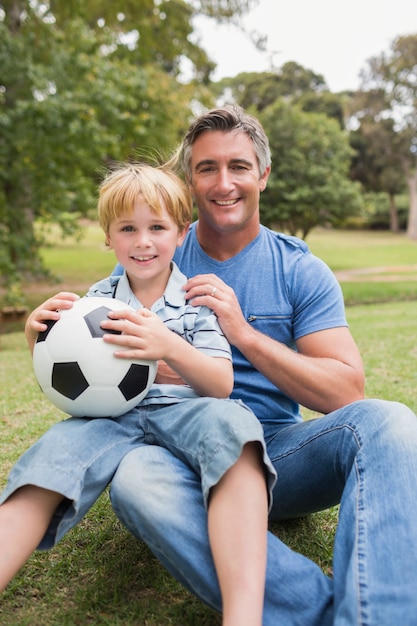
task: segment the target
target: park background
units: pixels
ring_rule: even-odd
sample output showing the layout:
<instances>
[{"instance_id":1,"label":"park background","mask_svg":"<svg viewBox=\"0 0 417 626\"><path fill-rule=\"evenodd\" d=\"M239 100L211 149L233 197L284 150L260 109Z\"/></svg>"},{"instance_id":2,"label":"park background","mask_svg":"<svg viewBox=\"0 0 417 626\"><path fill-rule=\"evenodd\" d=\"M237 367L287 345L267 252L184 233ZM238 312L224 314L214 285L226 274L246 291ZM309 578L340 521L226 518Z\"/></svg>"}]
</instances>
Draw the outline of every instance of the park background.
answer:
<instances>
[{"instance_id":1,"label":"park background","mask_svg":"<svg viewBox=\"0 0 417 626\"><path fill-rule=\"evenodd\" d=\"M262 223L305 238L314 253L326 261L339 279L344 295L350 327L363 355L367 379L366 395L401 400L417 410L416 394L417 232L417 34L399 33L385 50L379 50L364 64L358 89L332 92L323 76L293 60L260 72L247 72L213 81L215 64L195 37L195 19L209 19L214 24L244 25L244 17L258 2L175 1L105 2L100 0L48 2L9 0L0 2L0 332L0 433L1 487L14 460L50 425L62 417L39 392L21 327L28 310L58 290L69 289L82 294L91 283L110 272L115 262L95 219L96 190L105 168L126 158L156 162L170 155L196 113L217 103L237 102L260 118L270 138L273 167L267 190L262 195ZM35 554L0 599L0 623L10 624L217 625L221 618L188 593L167 574L145 546L129 535L114 518L106 492L81 524L51 552ZM338 507L309 518L270 527L289 545L311 557L331 576L332 546ZM261 33L245 32L262 52L266 45ZM305 410L306 419L316 416Z\"/></svg>"}]
</instances>

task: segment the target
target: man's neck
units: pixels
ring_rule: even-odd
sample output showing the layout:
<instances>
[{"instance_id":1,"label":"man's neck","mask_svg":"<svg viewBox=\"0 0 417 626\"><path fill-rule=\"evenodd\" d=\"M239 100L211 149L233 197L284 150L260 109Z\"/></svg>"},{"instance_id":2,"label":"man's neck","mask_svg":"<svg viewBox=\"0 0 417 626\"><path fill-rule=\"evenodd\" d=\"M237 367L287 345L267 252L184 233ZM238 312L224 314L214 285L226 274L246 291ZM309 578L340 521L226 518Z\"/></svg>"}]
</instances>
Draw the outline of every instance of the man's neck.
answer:
<instances>
[{"instance_id":1,"label":"man's neck","mask_svg":"<svg viewBox=\"0 0 417 626\"><path fill-rule=\"evenodd\" d=\"M227 232L219 232L211 228L205 223L199 221L197 225L196 234L200 245L206 254L217 261L225 261L235 256L245 248L252 241L256 238L260 230L260 226L258 222L251 228L246 227L240 230L236 230Z\"/></svg>"}]
</instances>

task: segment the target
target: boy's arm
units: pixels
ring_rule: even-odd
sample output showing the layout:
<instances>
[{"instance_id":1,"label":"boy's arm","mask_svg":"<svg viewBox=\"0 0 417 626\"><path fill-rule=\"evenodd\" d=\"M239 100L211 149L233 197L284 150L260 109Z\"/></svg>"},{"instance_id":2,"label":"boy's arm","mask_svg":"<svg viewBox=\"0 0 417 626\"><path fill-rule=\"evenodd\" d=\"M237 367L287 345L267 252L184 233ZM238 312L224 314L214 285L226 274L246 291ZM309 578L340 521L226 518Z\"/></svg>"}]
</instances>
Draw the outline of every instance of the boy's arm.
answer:
<instances>
[{"instance_id":1,"label":"boy's arm","mask_svg":"<svg viewBox=\"0 0 417 626\"><path fill-rule=\"evenodd\" d=\"M211 357L201 352L185 341L173 333L171 333L178 342L178 347L173 347L172 353L164 358L166 363L188 384L201 396L208 396L220 398L228 397L231 393L233 388L233 371L232 362L225 358Z\"/></svg>"},{"instance_id":2,"label":"boy's arm","mask_svg":"<svg viewBox=\"0 0 417 626\"><path fill-rule=\"evenodd\" d=\"M200 395L221 398L228 397L233 389L233 371L232 362L228 358L212 357L199 350L172 331L152 312L144 308L137 311L112 311L109 315L109 319L102 322L102 328L121 331L122 335L106 334L103 338L106 342L130 348L124 351L115 351L115 355L121 358L138 359L163 360L189 385Z\"/></svg>"}]
</instances>

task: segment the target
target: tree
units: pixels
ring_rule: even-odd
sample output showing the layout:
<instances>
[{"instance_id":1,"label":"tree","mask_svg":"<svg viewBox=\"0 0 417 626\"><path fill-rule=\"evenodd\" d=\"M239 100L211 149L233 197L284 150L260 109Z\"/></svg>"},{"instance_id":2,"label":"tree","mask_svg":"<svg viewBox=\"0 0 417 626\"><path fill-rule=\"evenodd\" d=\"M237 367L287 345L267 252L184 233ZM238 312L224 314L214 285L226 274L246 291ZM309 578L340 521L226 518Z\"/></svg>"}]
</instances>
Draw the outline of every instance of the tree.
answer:
<instances>
[{"instance_id":1,"label":"tree","mask_svg":"<svg viewBox=\"0 0 417 626\"><path fill-rule=\"evenodd\" d=\"M366 191L387 193L389 203L389 215L390 231L395 232L400 230L398 213L395 199L396 195L403 192L405 187L404 178L399 161L394 150L395 142L395 133L393 120L388 118L375 122L372 117L367 120L362 118L360 127L350 133L350 143L355 152L352 162L350 173L353 180L360 181Z\"/></svg>"},{"instance_id":2,"label":"tree","mask_svg":"<svg viewBox=\"0 0 417 626\"><path fill-rule=\"evenodd\" d=\"M218 99L224 102L236 102L245 109L254 106L259 113L280 98L299 104L302 110L309 112L321 112L338 120L342 128L344 122L343 97L330 92L322 75L317 74L295 62L287 62L280 68L272 72L250 73L242 73L234 77L222 79L213 85L213 89Z\"/></svg>"},{"instance_id":3,"label":"tree","mask_svg":"<svg viewBox=\"0 0 417 626\"><path fill-rule=\"evenodd\" d=\"M347 134L341 130L339 124L322 113L305 113L300 107L278 99L274 104L267 108L259 116L269 137L272 157L272 168L267 188L263 193L261 214L263 223L274 226L305 238L315 226L339 226L347 216L353 215L361 208L361 197L358 185L349 180L348 175L352 151L350 147Z\"/></svg>"},{"instance_id":4,"label":"tree","mask_svg":"<svg viewBox=\"0 0 417 626\"><path fill-rule=\"evenodd\" d=\"M397 37L393 42L389 54L384 53L369 60L368 65L362 72L361 97L356 99L356 109L352 111L352 115L363 129L365 135L367 127L373 126L373 137L377 132L379 141L383 141L383 147L387 165L384 175L392 175L392 166L394 162L400 168L409 192L409 213L407 233L410 238L417 239L417 35ZM387 132L387 124L390 124L390 132ZM388 183L382 183L387 188Z\"/></svg>"},{"instance_id":5,"label":"tree","mask_svg":"<svg viewBox=\"0 0 417 626\"><path fill-rule=\"evenodd\" d=\"M193 15L200 11L220 20L227 20L248 10L254 2L206 0L199 2L145 0L141 2L96 0L0 0L0 190L0 272L9 294L14 294L23 276L35 276L45 273L39 254L43 230L35 228L35 223L52 221L60 226L64 234L75 229L78 215L87 213L94 204L98 171L112 162L149 153L155 157L176 145L189 122L190 108L194 99L211 103L211 96L205 86L214 67L204 51L191 41ZM180 83L182 62L187 58L192 69L190 84Z\"/></svg>"},{"instance_id":6,"label":"tree","mask_svg":"<svg viewBox=\"0 0 417 626\"><path fill-rule=\"evenodd\" d=\"M279 98L289 98L295 102L305 93L318 93L328 89L323 77L304 67L295 62L287 62L280 68L272 72L250 73L241 73L235 77L225 78L215 83L214 88L218 96L237 103L244 108L255 106L260 112Z\"/></svg>"}]
</instances>

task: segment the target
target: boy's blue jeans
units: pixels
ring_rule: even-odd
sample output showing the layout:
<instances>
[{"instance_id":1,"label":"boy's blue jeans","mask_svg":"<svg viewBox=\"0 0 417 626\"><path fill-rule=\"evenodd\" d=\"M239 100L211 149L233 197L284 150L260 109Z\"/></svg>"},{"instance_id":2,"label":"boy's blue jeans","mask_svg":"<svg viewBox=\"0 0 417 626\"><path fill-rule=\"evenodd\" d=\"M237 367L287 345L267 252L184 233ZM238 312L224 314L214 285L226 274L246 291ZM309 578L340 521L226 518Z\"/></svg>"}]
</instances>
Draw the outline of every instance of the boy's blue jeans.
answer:
<instances>
[{"instance_id":1,"label":"boy's blue jeans","mask_svg":"<svg viewBox=\"0 0 417 626\"><path fill-rule=\"evenodd\" d=\"M263 462L268 491L272 501L272 488L276 479L276 474L266 453L262 427L252 411L239 401L201 397L169 405L140 406L117 418L69 418L54 425L20 457L10 473L6 487L0 495L0 504L19 488L30 484L62 494L64 499L58 508L39 547L45 549L52 547L83 517L111 480L122 458L137 447L162 446L195 471L199 477L199 488L206 503L211 489L238 459L245 443L258 441L263 451ZM144 485L147 480L147 473L144 478Z\"/></svg>"},{"instance_id":2,"label":"boy's blue jeans","mask_svg":"<svg viewBox=\"0 0 417 626\"><path fill-rule=\"evenodd\" d=\"M270 520L280 520L300 516L340 503L340 513L334 548L334 579L329 579L315 563L290 549L270 532L264 616L263 624L269 626L326 626L330 624L372 626L415 626L417 622L417 416L402 404L377 400L362 400L318 419L265 431L268 453L278 474ZM207 515L197 474L167 450L157 446L136 448L125 456L113 480L111 491L112 502L117 515L133 534L145 541L168 570L185 586L213 608L221 609L220 594L207 537Z\"/></svg>"}]
</instances>

